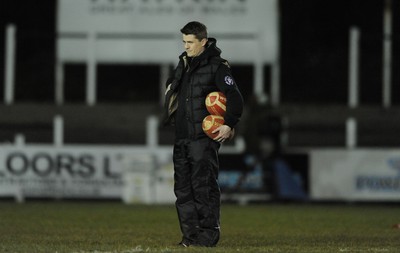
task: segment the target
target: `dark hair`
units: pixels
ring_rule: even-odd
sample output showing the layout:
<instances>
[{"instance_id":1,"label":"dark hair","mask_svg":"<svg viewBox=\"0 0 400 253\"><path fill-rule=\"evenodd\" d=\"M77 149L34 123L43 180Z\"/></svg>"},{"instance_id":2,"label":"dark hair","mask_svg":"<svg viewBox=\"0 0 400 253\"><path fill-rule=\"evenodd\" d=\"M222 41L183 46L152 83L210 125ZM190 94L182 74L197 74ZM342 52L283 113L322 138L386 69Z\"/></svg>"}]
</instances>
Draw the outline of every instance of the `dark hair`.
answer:
<instances>
[{"instance_id":1,"label":"dark hair","mask_svg":"<svg viewBox=\"0 0 400 253\"><path fill-rule=\"evenodd\" d=\"M200 41L208 36L207 31L207 27L203 24L199 22L195 21L193 21L188 23L180 30L182 34L189 35L189 34L193 35Z\"/></svg>"}]
</instances>

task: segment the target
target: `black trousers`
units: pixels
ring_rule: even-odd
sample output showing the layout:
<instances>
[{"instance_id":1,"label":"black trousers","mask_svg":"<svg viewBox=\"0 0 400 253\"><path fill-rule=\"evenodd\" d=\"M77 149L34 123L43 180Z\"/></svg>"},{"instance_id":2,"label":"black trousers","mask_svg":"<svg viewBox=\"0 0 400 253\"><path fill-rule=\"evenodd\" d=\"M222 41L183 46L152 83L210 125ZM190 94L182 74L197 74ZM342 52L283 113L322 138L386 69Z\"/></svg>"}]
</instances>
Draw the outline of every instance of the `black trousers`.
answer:
<instances>
[{"instance_id":1,"label":"black trousers","mask_svg":"<svg viewBox=\"0 0 400 253\"><path fill-rule=\"evenodd\" d=\"M215 246L219 240L220 232L220 190L218 182L218 173L219 169L218 152L220 144L207 137L197 140L182 139L175 142L173 155L174 169L174 191L177 199L176 205L180 226L183 235L183 239L193 244L205 246Z\"/></svg>"}]
</instances>

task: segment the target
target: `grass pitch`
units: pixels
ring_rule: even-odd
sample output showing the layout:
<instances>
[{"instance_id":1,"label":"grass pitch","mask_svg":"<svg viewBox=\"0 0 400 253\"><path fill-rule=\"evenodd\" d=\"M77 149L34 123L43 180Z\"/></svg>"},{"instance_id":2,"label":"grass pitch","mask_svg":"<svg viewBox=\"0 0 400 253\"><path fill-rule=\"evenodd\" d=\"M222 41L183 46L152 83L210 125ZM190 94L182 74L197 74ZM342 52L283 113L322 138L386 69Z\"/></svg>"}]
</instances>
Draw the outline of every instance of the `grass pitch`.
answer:
<instances>
[{"instance_id":1,"label":"grass pitch","mask_svg":"<svg viewBox=\"0 0 400 253\"><path fill-rule=\"evenodd\" d=\"M22 204L0 202L0 252L46 252L107 253L156 252L313 252L400 252L400 229L391 228L393 224L400 223L400 207L396 205L342 205L290 204L272 204L241 206L226 204L222 206L222 227L220 244L214 248L181 248L176 245L180 238L179 226L174 206L163 206L127 205L120 203L110 202L29 202Z\"/></svg>"}]
</instances>

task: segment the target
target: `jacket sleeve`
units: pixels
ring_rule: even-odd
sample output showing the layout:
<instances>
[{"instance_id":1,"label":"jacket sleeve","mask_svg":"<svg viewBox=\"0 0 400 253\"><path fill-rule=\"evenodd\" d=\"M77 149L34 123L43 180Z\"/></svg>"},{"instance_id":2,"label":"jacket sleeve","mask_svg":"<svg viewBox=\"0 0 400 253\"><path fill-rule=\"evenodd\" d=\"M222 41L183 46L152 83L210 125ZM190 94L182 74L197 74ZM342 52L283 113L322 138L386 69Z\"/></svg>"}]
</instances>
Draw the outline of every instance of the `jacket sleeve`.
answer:
<instances>
[{"instance_id":1,"label":"jacket sleeve","mask_svg":"<svg viewBox=\"0 0 400 253\"><path fill-rule=\"evenodd\" d=\"M225 124L233 129L240 120L243 110L244 104L242 95L231 73L231 70L228 64L221 64L216 72L215 81L218 88L222 93L224 93L227 99L226 113L224 117Z\"/></svg>"}]
</instances>

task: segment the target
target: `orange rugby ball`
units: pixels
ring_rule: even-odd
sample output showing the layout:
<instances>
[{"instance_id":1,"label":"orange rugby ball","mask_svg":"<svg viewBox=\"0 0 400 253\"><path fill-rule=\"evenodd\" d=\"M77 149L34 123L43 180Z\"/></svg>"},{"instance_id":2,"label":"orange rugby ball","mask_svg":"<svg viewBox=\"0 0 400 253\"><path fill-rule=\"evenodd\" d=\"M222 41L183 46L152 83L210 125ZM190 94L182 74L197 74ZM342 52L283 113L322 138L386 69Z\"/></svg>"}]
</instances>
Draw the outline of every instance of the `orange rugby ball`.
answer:
<instances>
[{"instance_id":1,"label":"orange rugby ball","mask_svg":"<svg viewBox=\"0 0 400 253\"><path fill-rule=\"evenodd\" d=\"M222 116L216 115L207 115L203 120L202 124L202 128L205 134L212 139L214 139L218 134L218 132L214 133L214 134L212 133L215 129L224 124L224 119Z\"/></svg>"},{"instance_id":2,"label":"orange rugby ball","mask_svg":"<svg viewBox=\"0 0 400 253\"><path fill-rule=\"evenodd\" d=\"M221 92L219 92L215 91L208 94L205 101L206 107L208 111L211 115L215 115L224 116L226 111L226 96Z\"/></svg>"}]
</instances>

